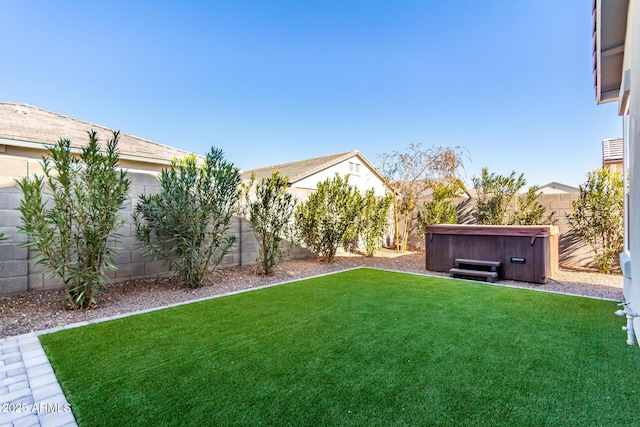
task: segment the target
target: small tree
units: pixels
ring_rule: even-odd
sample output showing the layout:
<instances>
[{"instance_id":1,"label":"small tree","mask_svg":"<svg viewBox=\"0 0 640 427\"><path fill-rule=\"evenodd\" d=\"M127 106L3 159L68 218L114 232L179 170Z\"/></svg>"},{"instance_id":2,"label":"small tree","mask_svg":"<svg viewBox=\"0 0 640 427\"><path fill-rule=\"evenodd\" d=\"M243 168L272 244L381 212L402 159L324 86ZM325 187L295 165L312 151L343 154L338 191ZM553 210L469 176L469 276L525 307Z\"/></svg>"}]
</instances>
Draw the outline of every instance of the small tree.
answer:
<instances>
[{"instance_id":1,"label":"small tree","mask_svg":"<svg viewBox=\"0 0 640 427\"><path fill-rule=\"evenodd\" d=\"M394 151L390 154L384 153L379 156L379 168L385 177L387 183L394 193L393 205L394 209L394 230L396 246L396 251L405 251L409 236L409 226L413 212L417 205L418 199L425 195L426 190L436 185L444 183L450 184L460 179L461 172L464 168L463 159L466 149L459 147L434 147L424 150L420 144L409 144L405 152ZM404 227L404 235L400 240L398 219L399 215L403 217Z\"/></svg>"},{"instance_id":2,"label":"small tree","mask_svg":"<svg viewBox=\"0 0 640 427\"><path fill-rule=\"evenodd\" d=\"M250 191L253 186L254 180L253 176L250 184L243 187L246 205L246 213L251 224L258 244L258 253L257 262L263 274L273 274L275 269L285 258L291 247L284 249L281 244L283 239L293 240L293 229L291 223L297 199L287 191L289 185L288 178L281 176L277 170L270 178L264 177L255 187L255 200L251 200Z\"/></svg>"},{"instance_id":3,"label":"small tree","mask_svg":"<svg viewBox=\"0 0 640 427\"><path fill-rule=\"evenodd\" d=\"M116 269L111 258L112 250L107 244L108 238L117 237L116 232L125 220L118 219L117 214L127 197L130 182L126 177L126 171L119 169L117 148L119 133L114 131L112 139L108 140L105 152L101 152L96 132L90 131L89 141L78 157L71 153L70 139L60 139L57 144L49 148L49 157L43 157L42 164L45 177L22 178L18 183L24 195L20 208L23 226L18 229L29 237L25 245L37 253L36 262L48 266L63 283L72 307L80 310L97 304L95 296L99 285L105 281L105 269ZM45 182L53 193L51 207L43 194Z\"/></svg>"},{"instance_id":4,"label":"small tree","mask_svg":"<svg viewBox=\"0 0 640 427\"><path fill-rule=\"evenodd\" d=\"M358 233L362 239L365 251L366 257L372 257L376 251L380 249L382 245L382 240L387 224L389 210L392 200L391 194L381 198L376 198L374 189L372 188L366 192L362 199L361 212L357 220L358 226Z\"/></svg>"},{"instance_id":5,"label":"small tree","mask_svg":"<svg viewBox=\"0 0 640 427\"><path fill-rule=\"evenodd\" d=\"M623 181L619 172L605 168L588 172L587 181L579 186L579 198L572 203L572 213L567 215L567 219L574 232L579 238L588 243L595 253L595 261L600 272L610 272L614 264L617 255L622 252L624 235L623 227L624 207L624 196Z\"/></svg>"},{"instance_id":6,"label":"small tree","mask_svg":"<svg viewBox=\"0 0 640 427\"><path fill-rule=\"evenodd\" d=\"M137 237L152 255L163 261L183 280L192 288L198 287L208 279L210 269L215 270L236 240L237 236L228 234L232 217L236 209L240 194L240 171L231 163L226 161L221 150L212 148L202 165L198 167L196 155L187 156L183 159L173 159L171 168L161 170L160 176L161 192L155 195L141 195L134 213Z\"/></svg>"},{"instance_id":7,"label":"small tree","mask_svg":"<svg viewBox=\"0 0 640 427\"><path fill-rule=\"evenodd\" d=\"M322 257L329 263L333 262L337 249L344 239L345 234L360 212L361 197L356 188L348 184L348 177L342 178L336 173L333 179L328 179L318 183L317 190L303 203L298 205L295 212L295 220L300 238L308 248Z\"/></svg>"}]
</instances>

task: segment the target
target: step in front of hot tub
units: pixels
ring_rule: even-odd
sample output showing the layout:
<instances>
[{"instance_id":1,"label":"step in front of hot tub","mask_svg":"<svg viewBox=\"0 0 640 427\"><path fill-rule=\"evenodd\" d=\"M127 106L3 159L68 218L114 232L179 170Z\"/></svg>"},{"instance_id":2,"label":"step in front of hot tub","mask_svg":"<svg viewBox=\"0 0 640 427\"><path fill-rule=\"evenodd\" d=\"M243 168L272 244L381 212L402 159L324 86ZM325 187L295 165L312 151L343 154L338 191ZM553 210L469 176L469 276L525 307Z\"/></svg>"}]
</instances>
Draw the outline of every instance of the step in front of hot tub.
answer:
<instances>
[{"instance_id":1,"label":"step in front of hot tub","mask_svg":"<svg viewBox=\"0 0 640 427\"><path fill-rule=\"evenodd\" d=\"M449 269L450 277L458 276L469 277L481 278L485 279L489 283L494 283L498 278L498 273L491 271L486 271L472 270L456 268Z\"/></svg>"},{"instance_id":2,"label":"step in front of hot tub","mask_svg":"<svg viewBox=\"0 0 640 427\"><path fill-rule=\"evenodd\" d=\"M456 258L456 268L460 268L461 265L488 268L492 271L498 271L498 268L503 264L499 261L487 261L479 259Z\"/></svg>"}]
</instances>

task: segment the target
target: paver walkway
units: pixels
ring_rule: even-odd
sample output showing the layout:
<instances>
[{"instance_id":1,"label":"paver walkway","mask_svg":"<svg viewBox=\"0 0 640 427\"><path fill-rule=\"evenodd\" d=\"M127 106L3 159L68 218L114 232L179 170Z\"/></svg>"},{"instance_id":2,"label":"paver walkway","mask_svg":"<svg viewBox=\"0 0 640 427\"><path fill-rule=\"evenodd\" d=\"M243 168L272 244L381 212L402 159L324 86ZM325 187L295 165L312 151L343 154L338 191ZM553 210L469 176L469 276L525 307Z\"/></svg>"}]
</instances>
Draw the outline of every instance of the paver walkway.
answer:
<instances>
[{"instance_id":1,"label":"paver walkway","mask_svg":"<svg viewBox=\"0 0 640 427\"><path fill-rule=\"evenodd\" d=\"M38 339L37 332L13 337L0 339L0 427L37 426L48 427L77 426L74 416L58 382L51 366Z\"/></svg>"}]
</instances>

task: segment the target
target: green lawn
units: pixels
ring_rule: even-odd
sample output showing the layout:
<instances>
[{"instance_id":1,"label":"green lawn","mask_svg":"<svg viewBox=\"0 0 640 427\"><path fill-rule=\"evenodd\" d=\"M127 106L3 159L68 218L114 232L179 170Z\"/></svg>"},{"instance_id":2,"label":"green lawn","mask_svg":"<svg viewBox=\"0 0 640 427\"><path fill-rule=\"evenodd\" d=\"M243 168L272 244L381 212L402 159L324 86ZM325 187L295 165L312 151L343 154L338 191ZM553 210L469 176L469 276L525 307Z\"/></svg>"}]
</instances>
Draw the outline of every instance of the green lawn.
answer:
<instances>
[{"instance_id":1,"label":"green lawn","mask_svg":"<svg viewBox=\"0 0 640 427\"><path fill-rule=\"evenodd\" d=\"M625 321L612 315L617 306L613 302L367 269L360 269L45 335L40 338L81 426L200 425L380 425L485 425L490 426L637 425L637 410L640 406L640 351L625 344L626 336L620 329Z\"/></svg>"}]
</instances>

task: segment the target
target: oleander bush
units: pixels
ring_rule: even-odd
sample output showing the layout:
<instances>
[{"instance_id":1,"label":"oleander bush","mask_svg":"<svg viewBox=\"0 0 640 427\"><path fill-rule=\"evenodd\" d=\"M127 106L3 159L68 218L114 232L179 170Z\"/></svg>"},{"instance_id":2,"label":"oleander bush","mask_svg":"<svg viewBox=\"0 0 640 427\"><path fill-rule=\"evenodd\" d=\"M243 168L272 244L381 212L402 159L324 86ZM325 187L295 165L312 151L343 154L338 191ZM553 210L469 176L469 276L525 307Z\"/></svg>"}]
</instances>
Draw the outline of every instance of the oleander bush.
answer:
<instances>
[{"instance_id":1,"label":"oleander bush","mask_svg":"<svg viewBox=\"0 0 640 427\"><path fill-rule=\"evenodd\" d=\"M361 211L357 221L358 225L358 233L362 241L366 256L372 257L376 251L381 248L385 231L388 224L390 205L391 207L392 199L390 193L383 197L376 197L373 188L368 190L362 198Z\"/></svg>"},{"instance_id":2,"label":"oleander bush","mask_svg":"<svg viewBox=\"0 0 640 427\"><path fill-rule=\"evenodd\" d=\"M270 177L263 177L254 187L255 177L252 176L251 182L243 187L245 201L244 212L252 226L258 246L257 251L257 263L262 274L272 275L276 268L285 258L292 248L294 233L292 219L297 200L292 194L287 191L289 184L288 179L277 171ZM289 241L286 244L283 240Z\"/></svg>"},{"instance_id":3,"label":"oleander bush","mask_svg":"<svg viewBox=\"0 0 640 427\"><path fill-rule=\"evenodd\" d=\"M48 266L54 275L62 281L72 307L78 309L88 308L97 304L96 295L100 284L106 280L105 269L117 269L112 260L113 249L106 245L109 239L118 237L117 231L124 221L118 218L117 213L127 198L130 182L126 177L127 172L119 167L119 154L117 150L119 133L114 131L112 139L108 140L104 151L100 150L99 141L95 131L90 131L88 144L83 147L79 156L72 153L70 139L61 139L53 146L49 147L49 157L42 157L44 176L25 177L17 181L24 195L19 208L23 224L18 230L28 235L28 241L24 245L36 253L36 262ZM45 185L52 193L50 200L45 194Z\"/></svg>"},{"instance_id":4,"label":"oleander bush","mask_svg":"<svg viewBox=\"0 0 640 427\"><path fill-rule=\"evenodd\" d=\"M618 255L623 251L624 231L623 223L624 213L624 190L623 179L618 171L613 171L607 168L590 171L585 183L579 185L579 198L572 203L572 213L567 215L567 219L575 234L589 245L595 253L595 261L600 272L610 272L614 265Z\"/></svg>"},{"instance_id":5,"label":"oleander bush","mask_svg":"<svg viewBox=\"0 0 640 427\"><path fill-rule=\"evenodd\" d=\"M231 221L240 197L240 174L238 168L232 163L224 159L223 152L213 147L206 157L203 164L199 165L195 155L173 160L170 168L163 169L160 174L161 191L154 195L141 195L134 213L136 236L147 250L157 259L164 261L184 281L193 288L200 286L208 279L210 274L221 262L238 237L229 233Z\"/></svg>"},{"instance_id":6,"label":"oleander bush","mask_svg":"<svg viewBox=\"0 0 640 427\"><path fill-rule=\"evenodd\" d=\"M489 172L488 168L484 167L481 171L480 177L473 176L472 180L476 193L477 201L475 215L478 224L485 225L532 225L553 224L557 221L554 219L555 211L547 214L546 209L539 201L538 186L531 186L524 195L518 195L527 183L524 174L517 175L513 170L509 176L501 175Z\"/></svg>"},{"instance_id":7,"label":"oleander bush","mask_svg":"<svg viewBox=\"0 0 640 427\"><path fill-rule=\"evenodd\" d=\"M462 192L463 183L459 180L451 184L444 184L434 185L433 190L433 199L428 202L424 202L422 207L417 214L417 232L423 238L426 226L440 224L456 224L458 221L458 215L456 207L450 199L456 197Z\"/></svg>"},{"instance_id":8,"label":"oleander bush","mask_svg":"<svg viewBox=\"0 0 640 427\"><path fill-rule=\"evenodd\" d=\"M317 185L317 191L310 195L306 201L298 205L295 212L295 220L299 238L310 250L322 257L329 263L333 262L337 250L344 240L346 234L360 213L361 196L357 189L348 183L348 177L342 178L337 173L332 179L328 178Z\"/></svg>"}]
</instances>

